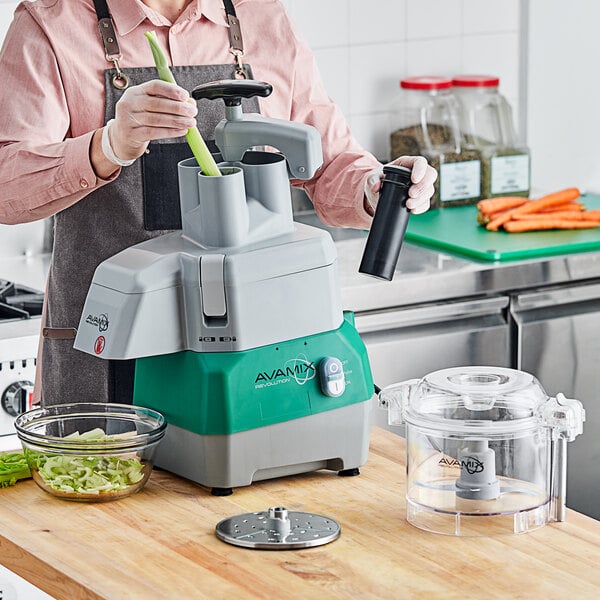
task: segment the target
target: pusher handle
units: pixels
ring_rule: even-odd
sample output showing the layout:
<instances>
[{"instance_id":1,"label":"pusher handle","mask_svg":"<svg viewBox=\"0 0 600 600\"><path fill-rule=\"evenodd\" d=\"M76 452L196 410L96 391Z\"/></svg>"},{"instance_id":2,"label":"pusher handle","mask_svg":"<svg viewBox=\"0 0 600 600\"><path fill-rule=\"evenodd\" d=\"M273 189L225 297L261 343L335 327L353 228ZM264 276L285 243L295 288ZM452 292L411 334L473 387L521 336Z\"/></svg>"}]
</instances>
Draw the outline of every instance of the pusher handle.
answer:
<instances>
[{"instance_id":1,"label":"pusher handle","mask_svg":"<svg viewBox=\"0 0 600 600\"><path fill-rule=\"evenodd\" d=\"M250 98L258 96L263 97L267 97L271 94L273 89L271 84L265 82L253 80L233 80L221 80L198 85L192 90L191 94L194 99L206 99L213 100L222 98L227 106L234 106L241 105L241 98Z\"/></svg>"}]
</instances>

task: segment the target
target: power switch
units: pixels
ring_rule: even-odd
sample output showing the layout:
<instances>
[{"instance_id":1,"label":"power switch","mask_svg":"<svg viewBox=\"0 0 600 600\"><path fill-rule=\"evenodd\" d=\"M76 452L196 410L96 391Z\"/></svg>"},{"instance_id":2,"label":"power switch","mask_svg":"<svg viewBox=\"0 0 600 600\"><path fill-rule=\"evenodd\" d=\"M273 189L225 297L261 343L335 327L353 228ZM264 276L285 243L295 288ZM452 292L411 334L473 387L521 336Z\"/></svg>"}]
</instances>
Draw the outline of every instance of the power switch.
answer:
<instances>
[{"instance_id":1,"label":"power switch","mask_svg":"<svg viewBox=\"0 0 600 600\"><path fill-rule=\"evenodd\" d=\"M334 357L328 357L321 360L318 367L319 371L321 390L325 396L336 397L341 396L345 390L345 376L342 364L340 360Z\"/></svg>"}]
</instances>

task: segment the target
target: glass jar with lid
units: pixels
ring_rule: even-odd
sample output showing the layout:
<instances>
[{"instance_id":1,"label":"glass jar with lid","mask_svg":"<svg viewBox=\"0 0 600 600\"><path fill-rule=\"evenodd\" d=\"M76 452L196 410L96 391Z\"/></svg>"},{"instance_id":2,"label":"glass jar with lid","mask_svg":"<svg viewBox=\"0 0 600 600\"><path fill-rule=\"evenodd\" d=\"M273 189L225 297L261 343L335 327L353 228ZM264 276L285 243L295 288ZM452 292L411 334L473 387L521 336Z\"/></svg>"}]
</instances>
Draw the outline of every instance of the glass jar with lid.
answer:
<instances>
[{"instance_id":1,"label":"glass jar with lid","mask_svg":"<svg viewBox=\"0 0 600 600\"><path fill-rule=\"evenodd\" d=\"M518 138L513 121L512 109L508 101L499 91L499 77L484 75L462 75L453 78L454 93L460 108L460 130L468 148L480 150L482 158L482 197L487 198L499 196L528 196L530 191L530 154L528 149Z\"/></svg>"},{"instance_id":2,"label":"glass jar with lid","mask_svg":"<svg viewBox=\"0 0 600 600\"><path fill-rule=\"evenodd\" d=\"M451 78L435 76L405 78L400 81L401 92L392 104L390 112L391 122L390 148L391 160L403 155L423 155L438 172L438 177L432 202L432 207L443 207L476 203L481 197L481 176L480 153L477 148L466 148L460 131L459 114L459 106L454 95Z\"/></svg>"}]
</instances>

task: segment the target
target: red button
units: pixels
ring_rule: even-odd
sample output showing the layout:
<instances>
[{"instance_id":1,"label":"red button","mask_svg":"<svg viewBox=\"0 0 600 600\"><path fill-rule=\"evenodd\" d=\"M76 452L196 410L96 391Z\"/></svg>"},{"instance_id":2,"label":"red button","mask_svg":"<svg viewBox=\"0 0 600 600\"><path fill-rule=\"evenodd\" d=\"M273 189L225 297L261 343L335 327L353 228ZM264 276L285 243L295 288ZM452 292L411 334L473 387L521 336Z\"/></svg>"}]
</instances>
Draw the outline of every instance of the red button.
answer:
<instances>
[{"instance_id":1,"label":"red button","mask_svg":"<svg viewBox=\"0 0 600 600\"><path fill-rule=\"evenodd\" d=\"M84 188L84 189L89 187L89 184L87 180L83 178L81 178L79 183L82 188Z\"/></svg>"},{"instance_id":2,"label":"red button","mask_svg":"<svg viewBox=\"0 0 600 600\"><path fill-rule=\"evenodd\" d=\"M105 347L105 343L106 341L104 337L105 336L99 336L96 340L94 346L94 351L97 355L102 353Z\"/></svg>"}]
</instances>

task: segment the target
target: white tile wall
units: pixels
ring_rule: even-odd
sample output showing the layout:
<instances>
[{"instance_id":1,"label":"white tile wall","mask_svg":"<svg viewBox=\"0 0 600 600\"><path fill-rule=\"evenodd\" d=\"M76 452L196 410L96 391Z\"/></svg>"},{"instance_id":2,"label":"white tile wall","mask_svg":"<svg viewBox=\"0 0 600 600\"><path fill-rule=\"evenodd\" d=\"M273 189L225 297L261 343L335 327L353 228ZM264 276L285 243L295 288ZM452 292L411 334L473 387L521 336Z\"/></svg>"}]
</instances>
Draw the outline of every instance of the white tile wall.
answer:
<instances>
[{"instance_id":1,"label":"white tile wall","mask_svg":"<svg viewBox=\"0 0 600 600\"><path fill-rule=\"evenodd\" d=\"M518 104L519 84L519 72L515 66L519 64L520 41L518 32L511 32L465 35L462 40L463 67L465 71L475 73L490 72L489 64L495 64L494 74L501 76L501 89L515 110Z\"/></svg>"},{"instance_id":2,"label":"white tile wall","mask_svg":"<svg viewBox=\"0 0 600 600\"><path fill-rule=\"evenodd\" d=\"M515 24L519 21L520 0L503 0L496 2L483 0L463 0L463 34L507 32L515 30Z\"/></svg>"},{"instance_id":3,"label":"white tile wall","mask_svg":"<svg viewBox=\"0 0 600 600\"><path fill-rule=\"evenodd\" d=\"M523 85L527 87L527 115L528 140L532 149L532 184L545 192L575 186L586 191L600 194L600 113L598 109L600 100L600 70L598 66L598 29L600 22L600 2L588 0L570 0L567 10L561 0L529 0L527 64L528 79Z\"/></svg>"},{"instance_id":4,"label":"white tile wall","mask_svg":"<svg viewBox=\"0 0 600 600\"><path fill-rule=\"evenodd\" d=\"M9 25L12 20L13 14L15 9L18 4L18 1L10 0L0 0L0 46L5 35Z\"/></svg>"},{"instance_id":5,"label":"white tile wall","mask_svg":"<svg viewBox=\"0 0 600 600\"><path fill-rule=\"evenodd\" d=\"M448 76L460 73L482 73L500 76L501 90L513 106L515 123L519 123L520 7L520 0L282 0L301 33L314 51L324 80L330 94L342 108L358 141L380 158L388 158L389 107L397 93L400 79L409 76L438 74Z\"/></svg>"},{"instance_id":6,"label":"white tile wall","mask_svg":"<svg viewBox=\"0 0 600 600\"><path fill-rule=\"evenodd\" d=\"M380 0L368 3L363 0L349 0L348 5L349 12L348 17L349 40L352 45L389 42L395 43L406 38L406 26L405 22L406 6L406 0ZM366 16L365 11L366 6L370 8Z\"/></svg>"},{"instance_id":7,"label":"white tile wall","mask_svg":"<svg viewBox=\"0 0 600 600\"><path fill-rule=\"evenodd\" d=\"M513 106L515 121L519 123L520 6L521 0L282 0L302 35L314 51L329 94L342 108L358 140L380 158L387 158L389 123L388 109L398 91L399 80L404 77L425 74L452 75L458 73L476 72L498 75L501 79L501 89ZM17 3L13 0L0 0L0 40L4 35Z\"/></svg>"},{"instance_id":8,"label":"white tile wall","mask_svg":"<svg viewBox=\"0 0 600 600\"><path fill-rule=\"evenodd\" d=\"M407 0L406 18L407 39L428 39L445 38L462 35L463 4L462 0Z\"/></svg>"}]
</instances>

